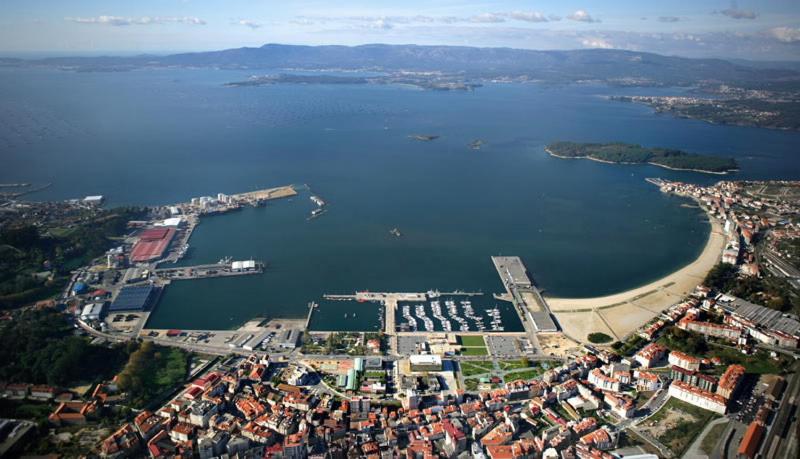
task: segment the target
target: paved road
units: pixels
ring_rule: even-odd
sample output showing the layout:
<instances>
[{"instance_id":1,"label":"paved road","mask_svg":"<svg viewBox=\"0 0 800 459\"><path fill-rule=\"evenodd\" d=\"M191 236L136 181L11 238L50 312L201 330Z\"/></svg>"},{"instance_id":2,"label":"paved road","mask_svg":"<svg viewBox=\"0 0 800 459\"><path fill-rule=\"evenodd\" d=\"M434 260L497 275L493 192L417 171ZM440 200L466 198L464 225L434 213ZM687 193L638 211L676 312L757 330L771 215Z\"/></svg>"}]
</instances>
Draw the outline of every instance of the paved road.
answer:
<instances>
[{"instance_id":1,"label":"paved road","mask_svg":"<svg viewBox=\"0 0 800 459\"><path fill-rule=\"evenodd\" d=\"M631 424L637 425L647 420L651 416L662 408L669 398L668 390L668 386L665 382L664 385L642 406L641 410L646 412L645 416L627 421Z\"/></svg>"}]
</instances>

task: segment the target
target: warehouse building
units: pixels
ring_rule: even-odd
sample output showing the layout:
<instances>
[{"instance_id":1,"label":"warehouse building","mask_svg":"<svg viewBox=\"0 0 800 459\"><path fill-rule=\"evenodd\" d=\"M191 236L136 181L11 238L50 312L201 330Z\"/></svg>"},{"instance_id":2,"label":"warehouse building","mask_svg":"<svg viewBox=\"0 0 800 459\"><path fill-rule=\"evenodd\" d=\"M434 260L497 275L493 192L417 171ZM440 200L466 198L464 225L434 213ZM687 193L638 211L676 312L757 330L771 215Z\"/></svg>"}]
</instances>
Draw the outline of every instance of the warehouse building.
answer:
<instances>
[{"instance_id":1,"label":"warehouse building","mask_svg":"<svg viewBox=\"0 0 800 459\"><path fill-rule=\"evenodd\" d=\"M97 303L92 303L85 305L81 313L81 320L85 321L100 320L102 317L104 311L105 303L101 302Z\"/></svg>"},{"instance_id":2,"label":"warehouse building","mask_svg":"<svg viewBox=\"0 0 800 459\"><path fill-rule=\"evenodd\" d=\"M148 262L162 258L165 252L172 240L175 234L175 228L171 227L158 227L145 230L139 235L139 240L133 247L130 257L132 262Z\"/></svg>"},{"instance_id":3,"label":"warehouse building","mask_svg":"<svg viewBox=\"0 0 800 459\"><path fill-rule=\"evenodd\" d=\"M300 332L296 329L291 329L285 331L282 339L280 343L280 347L286 349L293 349L297 347L298 341L300 337Z\"/></svg>"},{"instance_id":4,"label":"warehouse building","mask_svg":"<svg viewBox=\"0 0 800 459\"><path fill-rule=\"evenodd\" d=\"M732 296L721 295L716 304L729 314L725 320L730 325L746 329L749 335L761 342L771 345L792 348L800 348L800 322L795 316L761 306Z\"/></svg>"},{"instance_id":5,"label":"warehouse building","mask_svg":"<svg viewBox=\"0 0 800 459\"><path fill-rule=\"evenodd\" d=\"M110 312L118 312L129 311L133 312L149 310L156 296L157 288L149 283L148 285L130 286L126 286L122 288L117 296L112 303L109 309Z\"/></svg>"}]
</instances>

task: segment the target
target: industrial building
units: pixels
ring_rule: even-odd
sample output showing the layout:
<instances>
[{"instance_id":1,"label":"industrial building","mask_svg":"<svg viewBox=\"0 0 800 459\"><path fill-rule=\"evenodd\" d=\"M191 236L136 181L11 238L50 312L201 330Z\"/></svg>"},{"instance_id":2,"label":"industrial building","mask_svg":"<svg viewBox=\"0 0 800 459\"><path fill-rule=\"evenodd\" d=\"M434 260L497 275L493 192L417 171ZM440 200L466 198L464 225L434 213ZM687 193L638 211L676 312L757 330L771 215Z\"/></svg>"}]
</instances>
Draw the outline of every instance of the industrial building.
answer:
<instances>
[{"instance_id":1,"label":"industrial building","mask_svg":"<svg viewBox=\"0 0 800 459\"><path fill-rule=\"evenodd\" d=\"M231 270L235 272L253 271L257 269L257 263L253 260L246 260L244 261L233 261L231 264Z\"/></svg>"},{"instance_id":2,"label":"industrial building","mask_svg":"<svg viewBox=\"0 0 800 459\"><path fill-rule=\"evenodd\" d=\"M132 262L148 262L162 258L173 238L175 234L175 228L171 227L159 227L145 230L139 235L139 239L133 247L130 257Z\"/></svg>"},{"instance_id":3,"label":"industrial building","mask_svg":"<svg viewBox=\"0 0 800 459\"><path fill-rule=\"evenodd\" d=\"M179 217L171 217L159 222L155 223L154 226L159 227L181 227L184 221L182 217L178 216Z\"/></svg>"},{"instance_id":4,"label":"industrial building","mask_svg":"<svg viewBox=\"0 0 800 459\"><path fill-rule=\"evenodd\" d=\"M129 311L133 312L140 311L146 311L151 307L157 293L157 288L150 284L145 285L133 286L126 286L121 289L119 293L110 306L109 312L118 312Z\"/></svg>"},{"instance_id":5,"label":"industrial building","mask_svg":"<svg viewBox=\"0 0 800 459\"><path fill-rule=\"evenodd\" d=\"M729 314L725 319L728 324L746 329L749 335L759 341L769 344L783 347L796 348L800 345L800 321L794 316L771 309L731 296L724 295L719 298L716 304Z\"/></svg>"},{"instance_id":6,"label":"industrial building","mask_svg":"<svg viewBox=\"0 0 800 459\"><path fill-rule=\"evenodd\" d=\"M300 331L296 329L289 329L284 332L282 339L280 343L280 347L286 349L293 349L297 347L298 341L300 337Z\"/></svg>"},{"instance_id":7,"label":"industrial building","mask_svg":"<svg viewBox=\"0 0 800 459\"><path fill-rule=\"evenodd\" d=\"M265 341L268 336L270 332L264 331L256 334L249 340L242 345L242 348L249 351L252 351L259 347L260 344Z\"/></svg>"},{"instance_id":8,"label":"industrial building","mask_svg":"<svg viewBox=\"0 0 800 459\"><path fill-rule=\"evenodd\" d=\"M105 305L104 301L97 303L92 303L85 305L82 310L80 318L84 321L99 320L101 319L104 311Z\"/></svg>"}]
</instances>

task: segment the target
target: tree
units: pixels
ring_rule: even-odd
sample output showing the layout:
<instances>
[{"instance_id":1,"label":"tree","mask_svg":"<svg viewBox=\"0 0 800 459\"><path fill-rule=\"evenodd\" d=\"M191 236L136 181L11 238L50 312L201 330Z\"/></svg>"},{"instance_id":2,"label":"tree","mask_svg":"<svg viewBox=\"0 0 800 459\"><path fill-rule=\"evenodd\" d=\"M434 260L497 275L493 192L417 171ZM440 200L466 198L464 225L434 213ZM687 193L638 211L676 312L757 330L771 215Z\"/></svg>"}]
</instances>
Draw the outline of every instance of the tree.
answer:
<instances>
[{"instance_id":1,"label":"tree","mask_svg":"<svg viewBox=\"0 0 800 459\"><path fill-rule=\"evenodd\" d=\"M4 228L0 234L0 242L10 245L21 250L29 249L38 245L41 239L37 228L32 225L25 225L16 227Z\"/></svg>"}]
</instances>

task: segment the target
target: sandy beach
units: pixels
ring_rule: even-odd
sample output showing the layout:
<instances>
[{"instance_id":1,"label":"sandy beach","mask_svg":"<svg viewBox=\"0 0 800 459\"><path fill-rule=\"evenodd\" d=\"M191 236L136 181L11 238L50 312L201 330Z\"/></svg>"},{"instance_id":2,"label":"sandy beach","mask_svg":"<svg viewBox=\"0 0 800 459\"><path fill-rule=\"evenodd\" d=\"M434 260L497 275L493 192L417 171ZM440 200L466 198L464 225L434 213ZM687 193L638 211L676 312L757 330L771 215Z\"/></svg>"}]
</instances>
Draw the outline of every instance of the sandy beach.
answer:
<instances>
[{"instance_id":1,"label":"sandy beach","mask_svg":"<svg viewBox=\"0 0 800 459\"><path fill-rule=\"evenodd\" d=\"M703 251L697 259L679 270L649 284L623 292L602 297L588 298L562 298L546 297L547 303L561 324L566 334L575 339L585 342L587 333L593 331L611 332L619 340L632 332L665 309L680 300L695 289L703 280L708 272L719 260L726 241L722 226L715 220L711 219L711 233Z\"/></svg>"}]
</instances>

